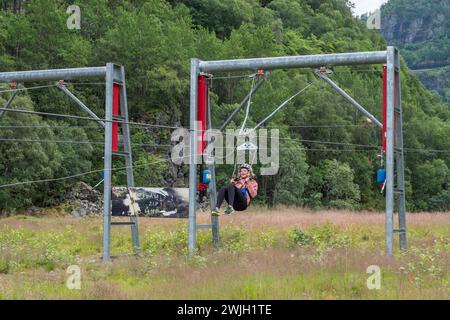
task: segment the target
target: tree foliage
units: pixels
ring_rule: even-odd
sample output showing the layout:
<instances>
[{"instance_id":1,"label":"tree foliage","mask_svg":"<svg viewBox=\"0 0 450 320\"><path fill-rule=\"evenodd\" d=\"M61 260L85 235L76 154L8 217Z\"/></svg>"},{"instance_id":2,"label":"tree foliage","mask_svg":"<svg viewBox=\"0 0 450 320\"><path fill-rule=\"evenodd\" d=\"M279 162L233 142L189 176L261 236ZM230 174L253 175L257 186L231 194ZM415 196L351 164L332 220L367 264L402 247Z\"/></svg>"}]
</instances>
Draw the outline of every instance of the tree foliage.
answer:
<instances>
[{"instance_id":1,"label":"tree foliage","mask_svg":"<svg viewBox=\"0 0 450 320\"><path fill-rule=\"evenodd\" d=\"M0 11L0 71L104 65L107 61L125 65L130 115L133 121L173 126L189 126L189 107L190 57L208 60L357 51L383 50L386 45L384 39L351 15L350 2L343 0L275 0L271 1L243 0L212 1L202 0L128 0L124 1L90 0L81 2L81 30L69 30L66 26L66 8L74 2L69 0L15 1L3 0ZM375 185L375 178L381 133L350 105L323 83L316 82L269 121L266 127L280 129L280 170L277 176L258 177L261 188L258 202L270 205L308 205L314 207L369 208L381 209L383 200ZM448 168L450 164L448 153L434 151L450 150L450 116L448 104L443 104L407 71L407 66L403 62L401 75L404 116L404 128L406 175L411 197L407 199L411 210L447 210L449 201ZM0 138L92 141L83 144L0 142L3 156L0 160L1 184L58 177L102 168L102 145L95 143L103 140L102 132L78 120L51 120L27 115L7 114L0 120L0 125L42 125L51 127L35 130L23 128L15 130L1 128ZM162 128L132 129L135 181L141 186L183 185L187 175L186 167L177 168L166 161L169 157L170 131ZM267 81L254 97L248 125L256 124L283 101L315 78L310 70L278 70L270 73ZM377 117L381 120L381 68L369 66L357 67L338 67L331 77ZM73 180L54 183L39 183L0 189L0 208L10 210L32 205L50 205L57 202ZM234 78L227 80L212 80L213 127L218 127L250 89L251 78ZM20 93L12 107L59 113L83 114L63 93L51 88ZM83 86L75 84L69 88L102 118L104 108L104 94L102 86ZM227 181L233 169L230 164L218 167L217 175L221 182ZM124 184L123 162L115 159L114 166L119 169L114 184ZM95 185L101 178L100 172L80 178ZM229 126L236 128L241 125L244 117L241 112ZM9 97L7 93L1 93L0 105ZM216 77L234 75L217 73Z\"/></svg>"}]
</instances>

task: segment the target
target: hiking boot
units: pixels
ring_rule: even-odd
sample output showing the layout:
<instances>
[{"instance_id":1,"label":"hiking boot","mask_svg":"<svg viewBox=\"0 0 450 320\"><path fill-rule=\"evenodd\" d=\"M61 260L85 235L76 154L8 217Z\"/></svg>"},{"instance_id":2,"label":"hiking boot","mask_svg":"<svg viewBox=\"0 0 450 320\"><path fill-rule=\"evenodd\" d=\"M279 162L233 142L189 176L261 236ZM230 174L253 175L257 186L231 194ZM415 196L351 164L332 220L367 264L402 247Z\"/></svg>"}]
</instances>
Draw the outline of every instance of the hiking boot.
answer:
<instances>
[{"instance_id":1,"label":"hiking boot","mask_svg":"<svg viewBox=\"0 0 450 320\"><path fill-rule=\"evenodd\" d=\"M233 213L234 211L234 209L230 204L225 211L224 213L225 215L229 215Z\"/></svg>"},{"instance_id":2,"label":"hiking boot","mask_svg":"<svg viewBox=\"0 0 450 320\"><path fill-rule=\"evenodd\" d=\"M218 208L217 207L211 211L211 215L214 216L220 216L220 212Z\"/></svg>"}]
</instances>

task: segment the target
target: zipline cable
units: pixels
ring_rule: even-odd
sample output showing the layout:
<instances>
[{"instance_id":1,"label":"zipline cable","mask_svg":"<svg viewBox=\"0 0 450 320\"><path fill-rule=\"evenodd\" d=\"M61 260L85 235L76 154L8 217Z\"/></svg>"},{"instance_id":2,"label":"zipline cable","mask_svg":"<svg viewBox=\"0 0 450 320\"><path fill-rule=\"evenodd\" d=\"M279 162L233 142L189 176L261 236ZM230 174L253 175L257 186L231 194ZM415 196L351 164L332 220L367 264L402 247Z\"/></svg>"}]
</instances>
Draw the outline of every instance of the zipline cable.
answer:
<instances>
[{"instance_id":1,"label":"zipline cable","mask_svg":"<svg viewBox=\"0 0 450 320\"><path fill-rule=\"evenodd\" d=\"M106 170L104 169L96 169L98 170L93 170L84 172L77 174L62 177L36 180L25 181L13 183L8 184L0 185L0 189L8 187L30 184L38 183L53 182L71 179L74 178L84 176L95 173L103 172ZM130 168L134 168L143 167L171 160L169 159L160 159L162 160L157 160L150 163L127 166L109 169L109 171L114 171L126 169ZM190 157L190 155L186 156L180 158L183 158Z\"/></svg>"},{"instance_id":2,"label":"zipline cable","mask_svg":"<svg viewBox=\"0 0 450 320\"><path fill-rule=\"evenodd\" d=\"M14 138L4 138L0 137L0 141L7 142L13 142L36 143L50 143L73 144L87 144L104 145L104 141L75 140L58 140L36 139ZM277 140L286 140L298 142L311 143L345 146L372 148L367 150L374 150L379 149L379 146L375 145L358 144L318 140L298 139L292 138L278 138ZM438 153L450 153L450 150L439 149L409 148L405 147L404 150L407 151L421 152ZM135 143L131 143L132 146L151 147L157 148L172 147L177 144L165 144ZM236 145L235 147L224 147L221 149L236 149ZM270 150L270 148L258 148L261 149L265 149ZM345 150L343 149L336 149L339 150ZM317 150L323 150L322 148ZM290 149L288 148L282 148L285 149Z\"/></svg>"},{"instance_id":3,"label":"zipline cable","mask_svg":"<svg viewBox=\"0 0 450 320\"><path fill-rule=\"evenodd\" d=\"M178 129L183 127L150 124L137 122L127 121L115 120L111 120L98 118L98 119L85 116L81 116L61 114L55 113L42 112L30 110L18 109L0 108L0 111L6 111L15 113L19 113L35 115L55 117L71 119L85 120L98 122L99 121L114 123L132 125L146 127L152 127L172 129ZM202 130L185 129L191 131L200 131Z\"/></svg>"},{"instance_id":4,"label":"zipline cable","mask_svg":"<svg viewBox=\"0 0 450 320\"><path fill-rule=\"evenodd\" d=\"M100 130L100 129L104 131L104 127L94 126L87 126L67 125L0 125L0 129L22 129L20 128L29 129L95 129ZM136 127L131 127L130 129L144 129L146 128ZM179 128L183 128L181 127L176 127Z\"/></svg>"},{"instance_id":5,"label":"zipline cable","mask_svg":"<svg viewBox=\"0 0 450 320\"><path fill-rule=\"evenodd\" d=\"M66 82L66 81L63 83L70 85L104 85L107 83L103 82Z\"/></svg>"},{"instance_id":6,"label":"zipline cable","mask_svg":"<svg viewBox=\"0 0 450 320\"><path fill-rule=\"evenodd\" d=\"M245 115L244 120L240 129L240 133L238 134L242 134L244 131L245 127L248 117L250 108L252 101L252 94L254 89L256 76L257 75L253 76L251 88L249 93L249 97L247 103Z\"/></svg>"},{"instance_id":7,"label":"zipline cable","mask_svg":"<svg viewBox=\"0 0 450 320\"><path fill-rule=\"evenodd\" d=\"M362 123L360 124L353 124L333 125L329 125L325 124L321 125L288 125L284 127L286 128L328 128L332 129L337 128L356 127L367 127L372 125L368 123ZM265 126L265 128L278 128L281 126ZM1 125L0 127L1 129Z\"/></svg>"},{"instance_id":8,"label":"zipline cable","mask_svg":"<svg viewBox=\"0 0 450 320\"><path fill-rule=\"evenodd\" d=\"M57 126L47 125L0 125L0 129L18 129L22 128L27 129L70 129L74 128L89 129L99 129L104 130L104 128L97 126L76 126L66 125L68 126L61 125Z\"/></svg>"},{"instance_id":9,"label":"zipline cable","mask_svg":"<svg viewBox=\"0 0 450 320\"><path fill-rule=\"evenodd\" d=\"M56 84L49 84L51 85L46 85L30 87L26 87L11 89L0 90L0 93L9 92L13 92L24 91L38 89L46 88L55 87L58 85Z\"/></svg>"},{"instance_id":10,"label":"zipline cable","mask_svg":"<svg viewBox=\"0 0 450 320\"><path fill-rule=\"evenodd\" d=\"M246 75L241 75L223 76L216 77L214 76L211 78L214 80L222 80L243 78L250 78L254 76L256 74L244 74Z\"/></svg>"},{"instance_id":11,"label":"zipline cable","mask_svg":"<svg viewBox=\"0 0 450 320\"><path fill-rule=\"evenodd\" d=\"M40 129L38 128L61 129L71 128L94 129L99 129L103 130L105 129L98 126L84 126L62 125L0 125L0 129L4 129L34 128ZM283 127L287 128L329 128L352 127L357 127L370 126L370 123L363 123L359 124L353 124L333 125L329 125L325 124L321 125L289 125ZM265 128L278 128L281 126L265 126ZM132 128L135 129L143 129L141 128Z\"/></svg>"}]
</instances>

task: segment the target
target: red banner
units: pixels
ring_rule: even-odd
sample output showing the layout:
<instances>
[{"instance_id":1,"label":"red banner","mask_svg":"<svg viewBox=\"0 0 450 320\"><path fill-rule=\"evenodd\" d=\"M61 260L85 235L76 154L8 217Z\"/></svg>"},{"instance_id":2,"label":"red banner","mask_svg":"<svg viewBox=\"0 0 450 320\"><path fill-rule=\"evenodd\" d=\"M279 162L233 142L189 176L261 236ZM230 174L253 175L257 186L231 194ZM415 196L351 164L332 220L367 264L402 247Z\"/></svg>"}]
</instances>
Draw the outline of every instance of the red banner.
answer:
<instances>
[{"instance_id":1,"label":"red banner","mask_svg":"<svg viewBox=\"0 0 450 320\"><path fill-rule=\"evenodd\" d=\"M385 154L386 152L386 136L387 116L387 68L384 64L383 69L383 74L382 95L382 153Z\"/></svg>"},{"instance_id":2,"label":"red banner","mask_svg":"<svg viewBox=\"0 0 450 320\"><path fill-rule=\"evenodd\" d=\"M207 86L207 77L204 75L200 75L198 78L198 99L197 116L197 120L200 124L200 127L196 129L200 131L197 134L197 138L198 144L197 146L198 154L203 154L206 142L203 138L204 132L207 128L207 120L208 122L207 113L207 101L208 97Z\"/></svg>"},{"instance_id":3,"label":"red banner","mask_svg":"<svg viewBox=\"0 0 450 320\"><path fill-rule=\"evenodd\" d=\"M120 98L120 92L121 86L118 84L113 83L113 88L113 116L118 116L119 114ZM118 151L118 125L120 125L116 122L112 122L112 151Z\"/></svg>"}]
</instances>

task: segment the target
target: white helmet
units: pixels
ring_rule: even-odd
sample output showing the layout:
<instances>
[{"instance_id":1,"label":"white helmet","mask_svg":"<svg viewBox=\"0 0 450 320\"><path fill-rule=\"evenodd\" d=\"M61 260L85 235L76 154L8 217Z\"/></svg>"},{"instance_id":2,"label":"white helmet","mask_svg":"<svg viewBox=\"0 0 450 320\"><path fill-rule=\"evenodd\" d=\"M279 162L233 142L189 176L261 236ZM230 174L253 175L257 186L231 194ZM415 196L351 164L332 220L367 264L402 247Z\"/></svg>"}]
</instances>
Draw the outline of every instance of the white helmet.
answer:
<instances>
[{"instance_id":1,"label":"white helmet","mask_svg":"<svg viewBox=\"0 0 450 320\"><path fill-rule=\"evenodd\" d=\"M252 168L251 165L247 164L243 163L245 164L241 164L239 168L239 170L244 168L250 171L251 172L252 172Z\"/></svg>"}]
</instances>

